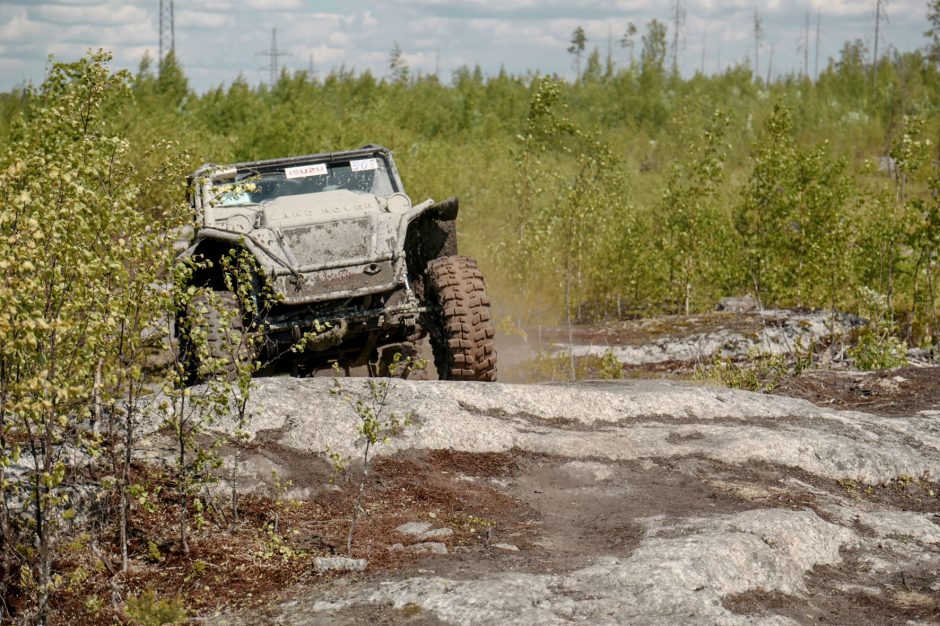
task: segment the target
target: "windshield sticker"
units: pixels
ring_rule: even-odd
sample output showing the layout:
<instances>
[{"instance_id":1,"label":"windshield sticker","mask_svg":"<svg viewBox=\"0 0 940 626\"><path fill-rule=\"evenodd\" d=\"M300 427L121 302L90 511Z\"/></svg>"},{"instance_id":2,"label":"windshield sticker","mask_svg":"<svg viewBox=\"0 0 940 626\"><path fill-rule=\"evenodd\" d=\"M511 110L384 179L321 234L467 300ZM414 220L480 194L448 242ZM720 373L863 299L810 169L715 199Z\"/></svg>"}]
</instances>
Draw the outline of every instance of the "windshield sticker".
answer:
<instances>
[{"instance_id":1,"label":"windshield sticker","mask_svg":"<svg viewBox=\"0 0 940 626\"><path fill-rule=\"evenodd\" d=\"M374 170L378 169L378 163L376 158L368 158L370 159L354 160L350 161L350 167L352 172L356 172Z\"/></svg>"},{"instance_id":2,"label":"windshield sticker","mask_svg":"<svg viewBox=\"0 0 940 626\"><path fill-rule=\"evenodd\" d=\"M287 179L327 175L327 165L322 163L320 164L306 165L297 167L285 168L284 173Z\"/></svg>"}]
</instances>

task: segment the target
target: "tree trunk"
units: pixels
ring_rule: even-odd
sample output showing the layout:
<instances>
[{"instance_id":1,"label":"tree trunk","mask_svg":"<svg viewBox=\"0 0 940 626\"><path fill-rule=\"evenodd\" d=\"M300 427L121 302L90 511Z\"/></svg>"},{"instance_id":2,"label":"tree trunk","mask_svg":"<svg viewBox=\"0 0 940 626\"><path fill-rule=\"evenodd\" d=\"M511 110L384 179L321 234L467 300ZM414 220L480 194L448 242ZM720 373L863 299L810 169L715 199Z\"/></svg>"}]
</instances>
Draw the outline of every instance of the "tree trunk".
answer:
<instances>
[{"instance_id":1,"label":"tree trunk","mask_svg":"<svg viewBox=\"0 0 940 626\"><path fill-rule=\"evenodd\" d=\"M180 510L179 529L181 545L184 554L189 554L187 530L188 496L187 497L185 456L186 444L184 432L182 423L179 426L179 456L178 460L179 502Z\"/></svg>"},{"instance_id":2,"label":"tree trunk","mask_svg":"<svg viewBox=\"0 0 940 626\"><path fill-rule=\"evenodd\" d=\"M353 513L351 522L347 537L347 554L350 559L353 555L352 549L353 537L359 514L361 507L361 502L369 473L369 454L371 446L371 440L367 439L364 455L364 464L363 471L354 505Z\"/></svg>"},{"instance_id":3,"label":"tree trunk","mask_svg":"<svg viewBox=\"0 0 940 626\"><path fill-rule=\"evenodd\" d=\"M566 267L565 284L565 304L566 320L568 339L568 348L571 379L576 379L576 371L575 360L573 352L573 335L571 313L570 288L570 276Z\"/></svg>"}]
</instances>

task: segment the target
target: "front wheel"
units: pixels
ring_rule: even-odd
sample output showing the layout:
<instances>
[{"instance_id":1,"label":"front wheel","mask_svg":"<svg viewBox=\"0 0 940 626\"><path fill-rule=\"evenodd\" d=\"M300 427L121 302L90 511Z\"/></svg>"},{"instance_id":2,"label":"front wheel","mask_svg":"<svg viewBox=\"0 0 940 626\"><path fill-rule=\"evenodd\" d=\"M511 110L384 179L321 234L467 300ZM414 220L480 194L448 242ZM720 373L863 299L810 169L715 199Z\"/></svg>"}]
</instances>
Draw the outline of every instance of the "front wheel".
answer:
<instances>
[{"instance_id":1,"label":"front wheel","mask_svg":"<svg viewBox=\"0 0 940 626\"><path fill-rule=\"evenodd\" d=\"M426 321L438 376L442 380L495 381L497 372L496 364L495 333L490 311L490 303L486 294L484 280L475 260L464 256L448 256L429 261L426 272L426 294L429 308Z\"/></svg>"},{"instance_id":2,"label":"front wheel","mask_svg":"<svg viewBox=\"0 0 940 626\"><path fill-rule=\"evenodd\" d=\"M193 297L187 308L184 321L186 325L184 358L190 384L204 382L212 377L230 381L236 380L239 366L247 361L249 357L245 340L245 329L236 294L229 291L202 292Z\"/></svg>"}]
</instances>

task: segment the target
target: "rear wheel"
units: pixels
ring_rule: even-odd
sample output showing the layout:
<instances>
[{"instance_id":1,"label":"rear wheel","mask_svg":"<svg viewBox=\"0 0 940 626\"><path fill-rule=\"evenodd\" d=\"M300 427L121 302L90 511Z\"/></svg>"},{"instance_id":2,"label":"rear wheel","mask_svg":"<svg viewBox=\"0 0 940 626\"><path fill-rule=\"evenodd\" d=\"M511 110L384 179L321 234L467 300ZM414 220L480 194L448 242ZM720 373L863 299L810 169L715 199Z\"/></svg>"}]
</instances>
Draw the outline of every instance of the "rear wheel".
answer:
<instances>
[{"instance_id":1,"label":"rear wheel","mask_svg":"<svg viewBox=\"0 0 940 626\"><path fill-rule=\"evenodd\" d=\"M431 260L426 269L426 295L429 307L425 324L429 332L434 359L439 378L443 380L495 381L497 372L496 365L495 332L491 317L489 300L486 294L484 280L475 260L464 256L449 256Z\"/></svg>"}]
</instances>

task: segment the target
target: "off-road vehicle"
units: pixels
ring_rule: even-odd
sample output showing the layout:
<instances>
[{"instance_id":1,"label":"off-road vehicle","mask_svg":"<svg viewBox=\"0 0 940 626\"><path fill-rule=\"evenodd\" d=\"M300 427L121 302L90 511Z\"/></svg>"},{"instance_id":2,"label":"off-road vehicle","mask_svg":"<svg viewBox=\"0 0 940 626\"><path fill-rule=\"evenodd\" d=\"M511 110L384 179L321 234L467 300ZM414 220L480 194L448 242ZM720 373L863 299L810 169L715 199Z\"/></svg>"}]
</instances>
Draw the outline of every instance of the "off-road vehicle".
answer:
<instances>
[{"instance_id":1,"label":"off-road vehicle","mask_svg":"<svg viewBox=\"0 0 940 626\"><path fill-rule=\"evenodd\" d=\"M345 368L366 365L381 369L395 352L412 357L416 343L428 334L439 379L490 381L497 379L494 329L483 277L474 260L457 254L456 223L458 204L456 198L413 205L403 186L390 151L377 145L356 150L224 165L206 164L192 176L192 202L197 224L193 244L182 254L212 261L192 276L196 286L218 291L214 306L237 306L237 298L226 289L219 260L237 245L249 250L257 264L256 291L266 281L278 297L257 326L264 329L263 354L257 358L286 360L296 373L310 373L336 362ZM221 315L209 310L209 341L219 341L220 331L211 327ZM299 343L305 347L300 353L289 349ZM187 324L185 311L179 323Z\"/></svg>"}]
</instances>

